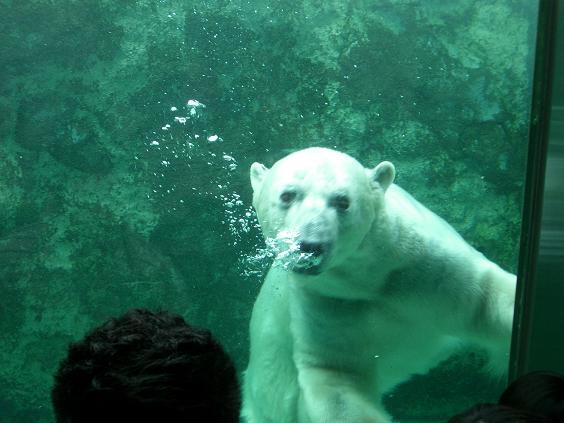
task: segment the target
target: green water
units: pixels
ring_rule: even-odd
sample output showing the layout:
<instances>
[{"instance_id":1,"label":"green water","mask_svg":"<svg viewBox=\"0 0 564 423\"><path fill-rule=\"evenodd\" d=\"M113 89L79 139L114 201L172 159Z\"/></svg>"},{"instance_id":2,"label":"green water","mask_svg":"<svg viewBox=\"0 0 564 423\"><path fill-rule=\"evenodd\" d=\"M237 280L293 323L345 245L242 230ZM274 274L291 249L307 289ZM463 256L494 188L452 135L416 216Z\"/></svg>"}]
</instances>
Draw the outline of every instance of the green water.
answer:
<instances>
[{"instance_id":1,"label":"green water","mask_svg":"<svg viewBox=\"0 0 564 423\"><path fill-rule=\"evenodd\" d=\"M264 246L252 209L248 168L255 160L269 165L290 151L314 145L341 149L370 167L384 159L395 162L399 184L448 221L479 250L510 271L516 268L535 34L536 3L528 0L328 1L304 0L268 1L215 1L5 0L0 2L0 277L0 421L9 423L52 422L49 397L52 375L69 342L82 336L90 327L131 307L165 308L182 314L192 323L212 328L243 371L248 357L248 325L251 309L269 262L261 250ZM461 354L424 376L417 376L385 399L389 409L400 421L440 419L476 402L494 400L503 383L478 372L483 360L479 353Z\"/></svg>"}]
</instances>

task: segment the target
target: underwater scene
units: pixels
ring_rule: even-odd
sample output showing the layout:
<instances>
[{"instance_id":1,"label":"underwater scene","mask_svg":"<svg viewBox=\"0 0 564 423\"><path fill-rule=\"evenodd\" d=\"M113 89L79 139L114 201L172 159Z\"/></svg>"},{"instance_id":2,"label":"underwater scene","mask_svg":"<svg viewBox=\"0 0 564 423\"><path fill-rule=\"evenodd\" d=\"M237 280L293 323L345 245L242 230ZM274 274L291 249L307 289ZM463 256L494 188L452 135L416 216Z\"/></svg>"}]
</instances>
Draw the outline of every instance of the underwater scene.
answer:
<instances>
[{"instance_id":1,"label":"underwater scene","mask_svg":"<svg viewBox=\"0 0 564 423\"><path fill-rule=\"evenodd\" d=\"M284 252L271 242L265 242L253 204L250 170L254 162L270 166L290 153L314 146L345 152L370 170L385 160L394 163L395 183L455 228L465 240L494 263L515 274L517 267L536 35L537 2L526 0L373 0L192 1L188 0L3 0L0 15L0 301L0 417L1 423L54 422L50 397L53 375L71 343L102 322L135 306L179 312L189 323L209 328L227 349L242 375L249 362L249 326L252 310L271 263ZM399 422L442 421L475 403L495 401L506 383L503 375L491 376L481 349L464 347L425 375L415 375L383 396L384 408ZM348 200L338 197L335 205L348 208Z\"/></svg>"}]
</instances>

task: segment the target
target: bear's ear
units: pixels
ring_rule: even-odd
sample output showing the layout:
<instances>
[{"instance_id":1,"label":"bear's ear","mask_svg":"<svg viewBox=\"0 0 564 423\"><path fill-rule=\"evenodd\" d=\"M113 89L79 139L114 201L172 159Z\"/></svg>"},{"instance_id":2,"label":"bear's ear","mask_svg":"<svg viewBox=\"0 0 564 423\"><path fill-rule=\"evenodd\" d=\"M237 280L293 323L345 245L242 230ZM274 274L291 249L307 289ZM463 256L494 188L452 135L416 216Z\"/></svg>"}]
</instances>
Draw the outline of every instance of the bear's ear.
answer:
<instances>
[{"instance_id":1,"label":"bear's ear","mask_svg":"<svg viewBox=\"0 0 564 423\"><path fill-rule=\"evenodd\" d=\"M367 174L371 182L378 184L382 189L384 193L393 182L395 177L395 168L392 162L384 161L379 164L373 169L367 169Z\"/></svg>"},{"instance_id":2,"label":"bear's ear","mask_svg":"<svg viewBox=\"0 0 564 423\"><path fill-rule=\"evenodd\" d=\"M262 164L255 161L251 166L250 170L250 174L251 184L254 192L258 192L260 189L265 176L268 171L268 168Z\"/></svg>"}]
</instances>

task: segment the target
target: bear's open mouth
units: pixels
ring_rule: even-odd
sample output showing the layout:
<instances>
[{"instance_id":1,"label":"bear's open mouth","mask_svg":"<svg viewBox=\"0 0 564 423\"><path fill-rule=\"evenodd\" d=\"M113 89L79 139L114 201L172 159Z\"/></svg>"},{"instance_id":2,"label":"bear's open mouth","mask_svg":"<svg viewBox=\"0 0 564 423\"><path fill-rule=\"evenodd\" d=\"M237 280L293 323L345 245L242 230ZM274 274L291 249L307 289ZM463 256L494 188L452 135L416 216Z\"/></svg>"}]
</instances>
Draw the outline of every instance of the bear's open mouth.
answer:
<instances>
[{"instance_id":1,"label":"bear's open mouth","mask_svg":"<svg viewBox=\"0 0 564 423\"><path fill-rule=\"evenodd\" d=\"M292 269L293 272L306 275L318 275L322 273L322 268L320 265L310 266L308 267L296 265Z\"/></svg>"},{"instance_id":2,"label":"bear's open mouth","mask_svg":"<svg viewBox=\"0 0 564 423\"><path fill-rule=\"evenodd\" d=\"M324 256L319 254L307 253L299 252L291 268L294 272L298 273L307 274L317 274L321 273L322 269L322 265L324 260Z\"/></svg>"},{"instance_id":3,"label":"bear's open mouth","mask_svg":"<svg viewBox=\"0 0 564 423\"><path fill-rule=\"evenodd\" d=\"M286 270L290 270L297 273L311 275L315 275L321 273L330 251L331 243L322 241L300 240L299 232L284 231L280 231L274 239L267 239L267 244L275 251L275 265L280 266Z\"/></svg>"},{"instance_id":4,"label":"bear's open mouth","mask_svg":"<svg viewBox=\"0 0 564 423\"><path fill-rule=\"evenodd\" d=\"M278 254L276 257L274 264L283 268L297 273L311 275L320 274L322 271L325 260L325 255L315 255L311 253L304 253L297 250L287 250Z\"/></svg>"}]
</instances>

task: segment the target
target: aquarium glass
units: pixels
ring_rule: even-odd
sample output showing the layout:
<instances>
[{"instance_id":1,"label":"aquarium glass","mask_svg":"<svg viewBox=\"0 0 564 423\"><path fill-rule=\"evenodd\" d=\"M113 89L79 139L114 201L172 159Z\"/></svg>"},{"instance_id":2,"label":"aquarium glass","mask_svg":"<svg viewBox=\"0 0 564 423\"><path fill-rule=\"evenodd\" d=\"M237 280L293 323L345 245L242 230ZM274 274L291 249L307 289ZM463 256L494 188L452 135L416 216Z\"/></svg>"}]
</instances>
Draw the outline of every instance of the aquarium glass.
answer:
<instances>
[{"instance_id":1,"label":"aquarium glass","mask_svg":"<svg viewBox=\"0 0 564 423\"><path fill-rule=\"evenodd\" d=\"M253 304L273 257L263 240L251 203L250 166L255 160L269 166L288 153L315 145L345 151L369 168L386 159L395 163L398 183L431 210L448 220L470 244L513 273L517 265L538 2L526 0L425 0L344 1L340 0L223 1L3 0L0 6L0 387L0 421L6 423L53 422L50 399L53 374L68 345L105 320L135 306L181 313L190 323L211 328L243 372L248 360L248 324ZM440 421L473 403L496 400L504 378L489 378L480 351L465 349L426 375L418 375L385 397L386 408L401 422Z\"/></svg>"}]
</instances>

